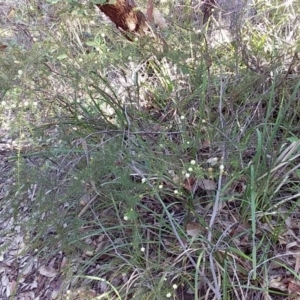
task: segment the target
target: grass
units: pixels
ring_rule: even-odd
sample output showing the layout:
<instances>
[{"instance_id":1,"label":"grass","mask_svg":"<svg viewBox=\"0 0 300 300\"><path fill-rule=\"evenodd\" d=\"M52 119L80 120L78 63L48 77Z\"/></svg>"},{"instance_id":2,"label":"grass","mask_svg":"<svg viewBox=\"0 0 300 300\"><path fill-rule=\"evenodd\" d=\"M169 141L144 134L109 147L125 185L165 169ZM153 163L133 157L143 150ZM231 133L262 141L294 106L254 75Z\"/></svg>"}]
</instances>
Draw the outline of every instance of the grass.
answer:
<instances>
[{"instance_id":1,"label":"grass","mask_svg":"<svg viewBox=\"0 0 300 300\"><path fill-rule=\"evenodd\" d=\"M239 28L231 28L231 41L213 42L214 31L224 25L214 16L209 27L201 30L186 17L182 23L179 17L196 13L197 7L174 5L175 14L167 17L169 25L164 37L170 47L168 52L160 53L155 44L142 41L130 43L87 5L71 6L61 1L52 5L44 1L46 15L33 1L28 5L18 5L12 19L5 26L14 28L19 20L29 24L23 33L31 38L14 42L15 35L4 37L10 41L8 49L0 53L1 69L1 121L7 140L12 139L14 152L10 159L16 164L13 184L6 195L7 209L1 211L1 218L14 216L14 226L21 225L25 245L20 257L28 255L39 262L31 271L35 279L39 266L45 264L56 270L60 285L56 289L46 280L58 299L296 299L299 286L298 264L299 162L299 46L299 5L285 2L255 2L256 15L244 21ZM11 299L18 299L23 293L19 285Z\"/></svg>"}]
</instances>

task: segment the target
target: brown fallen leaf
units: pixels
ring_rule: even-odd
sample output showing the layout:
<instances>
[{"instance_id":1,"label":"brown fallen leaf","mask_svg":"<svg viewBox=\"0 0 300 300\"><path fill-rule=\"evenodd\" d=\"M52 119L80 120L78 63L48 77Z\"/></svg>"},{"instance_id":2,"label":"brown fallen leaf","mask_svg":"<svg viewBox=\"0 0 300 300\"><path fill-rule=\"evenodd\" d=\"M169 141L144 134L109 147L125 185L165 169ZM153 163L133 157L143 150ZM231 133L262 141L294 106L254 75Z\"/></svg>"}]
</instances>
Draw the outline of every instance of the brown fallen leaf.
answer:
<instances>
[{"instance_id":1,"label":"brown fallen leaf","mask_svg":"<svg viewBox=\"0 0 300 300\"><path fill-rule=\"evenodd\" d=\"M288 289L289 293L295 293L299 295L300 295L300 283L298 282L294 282L294 280L288 283Z\"/></svg>"},{"instance_id":2,"label":"brown fallen leaf","mask_svg":"<svg viewBox=\"0 0 300 300\"><path fill-rule=\"evenodd\" d=\"M80 197L79 202L81 206L83 206L87 205L90 201L91 199L91 195L89 193L85 193L84 195Z\"/></svg>"},{"instance_id":3,"label":"brown fallen leaf","mask_svg":"<svg viewBox=\"0 0 300 300\"><path fill-rule=\"evenodd\" d=\"M12 8L9 13L7 17L9 19L13 18L15 15L16 10L13 8Z\"/></svg>"},{"instance_id":4,"label":"brown fallen leaf","mask_svg":"<svg viewBox=\"0 0 300 300\"><path fill-rule=\"evenodd\" d=\"M190 177L186 179L185 180L183 185L185 189L191 192L194 191L195 184L197 180L195 179L197 178L191 177Z\"/></svg>"},{"instance_id":5,"label":"brown fallen leaf","mask_svg":"<svg viewBox=\"0 0 300 300\"><path fill-rule=\"evenodd\" d=\"M198 182L198 186L202 189L208 191L216 190L216 184L213 180L209 179L200 179Z\"/></svg>"},{"instance_id":6,"label":"brown fallen leaf","mask_svg":"<svg viewBox=\"0 0 300 300\"><path fill-rule=\"evenodd\" d=\"M287 290L287 286L282 277L278 276L280 277L272 278L269 282L269 288L271 288L278 289L278 290L286 292Z\"/></svg>"},{"instance_id":7,"label":"brown fallen leaf","mask_svg":"<svg viewBox=\"0 0 300 300\"><path fill-rule=\"evenodd\" d=\"M26 277L28 275L32 272L34 264L33 261L29 261L28 264L26 264L22 271L21 270L22 276Z\"/></svg>"},{"instance_id":8,"label":"brown fallen leaf","mask_svg":"<svg viewBox=\"0 0 300 300\"><path fill-rule=\"evenodd\" d=\"M57 274L58 276L58 271L52 267L44 265L42 266L38 269L38 272L43 276L50 278L55 277Z\"/></svg>"},{"instance_id":9,"label":"brown fallen leaf","mask_svg":"<svg viewBox=\"0 0 300 300\"><path fill-rule=\"evenodd\" d=\"M186 230L187 234L193 237L195 237L199 235L201 231L201 227L199 223L193 222L189 222L191 223L187 223L186 228Z\"/></svg>"}]
</instances>

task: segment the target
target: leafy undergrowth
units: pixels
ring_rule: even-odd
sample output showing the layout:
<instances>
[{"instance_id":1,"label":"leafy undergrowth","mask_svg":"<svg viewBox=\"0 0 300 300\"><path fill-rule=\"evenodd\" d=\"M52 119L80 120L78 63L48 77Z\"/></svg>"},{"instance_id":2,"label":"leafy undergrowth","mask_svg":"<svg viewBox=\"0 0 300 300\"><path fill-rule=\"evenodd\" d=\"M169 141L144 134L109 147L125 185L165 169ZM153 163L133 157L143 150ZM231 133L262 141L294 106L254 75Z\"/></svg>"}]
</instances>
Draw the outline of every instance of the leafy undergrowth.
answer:
<instances>
[{"instance_id":1,"label":"leafy undergrowth","mask_svg":"<svg viewBox=\"0 0 300 300\"><path fill-rule=\"evenodd\" d=\"M220 24L213 18L209 29L196 30L191 22L179 23L184 14L197 13L197 6L170 6L168 30L164 34L169 47L168 52L160 53L155 43L129 42L87 5L69 6L60 2L54 5L44 3L43 10L34 1L21 5L7 11L6 33L2 32L8 45L0 54L1 66L1 119L3 131L2 142L10 145L10 163L15 162L13 179L1 185L3 207L1 211L1 269L3 299L163 299L298 299L300 290L299 269L299 207L300 159L299 120L300 116L299 44L299 7L283 2L276 5L256 2L256 14L243 22L239 30L225 33L231 37L216 39ZM15 28L25 35L26 40L15 39ZM21 21L29 25L25 28L15 27Z\"/></svg>"}]
</instances>

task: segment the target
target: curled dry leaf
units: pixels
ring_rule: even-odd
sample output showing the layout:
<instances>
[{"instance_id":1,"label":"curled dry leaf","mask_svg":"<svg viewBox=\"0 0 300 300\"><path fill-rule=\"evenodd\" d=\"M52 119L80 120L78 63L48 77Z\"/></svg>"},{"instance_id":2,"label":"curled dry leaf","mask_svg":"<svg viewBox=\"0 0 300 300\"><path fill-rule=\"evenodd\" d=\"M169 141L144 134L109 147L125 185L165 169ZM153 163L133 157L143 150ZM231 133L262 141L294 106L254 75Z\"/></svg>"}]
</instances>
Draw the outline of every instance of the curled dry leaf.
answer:
<instances>
[{"instance_id":1,"label":"curled dry leaf","mask_svg":"<svg viewBox=\"0 0 300 300\"><path fill-rule=\"evenodd\" d=\"M196 178L192 177L188 177L190 178L185 179L184 184L185 185L183 185L185 189L191 192L194 190L195 185L197 181Z\"/></svg>"},{"instance_id":2,"label":"curled dry leaf","mask_svg":"<svg viewBox=\"0 0 300 300\"><path fill-rule=\"evenodd\" d=\"M171 177L173 182L178 185L180 184L180 177L176 174L174 170L170 169L168 172L168 173Z\"/></svg>"},{"instance_id":3,"label":"curled dry leaf","mask_svg":"<svg viewBox=\"0 0 300 300\"><path fill-rule=\"evenodd\" d=\"M217 164L218 162L218 158L216 157L212 157L206 160L208 161L205 161L213 166Z\"/></svg>"},{"instance_id":4,"label":"curled dry leaf","mask_svg":"<svg viewBox=\"0 0 300 300\"><path fill-rule=\"evenodd\" d=\"M94 256L94 251L88 250L87 250L83 253L87 256L90 257Z\"/></svg>"},{"instance_id":5,"label":"curled dry leaf","mask_svg":"<svg viewBox=\"0 0 300 300\"><path fill-rule=\"evenodd\" d=\"M64 256L61 262L60 268L62 269L63 268L67 266L67 262L68 262L67 258Z\"/></svg>"},{"instance_id":6,"label":"curled dry leaf","mask_svg":"<svg viewBox=\"0 0 300 300\"><path fill-rule=\"evenodd\" d=\"M287 291L287 287L285 282L284 281L282 277L278 277L276 278L272 278L269 283L269 288L271 288L278 289L278 290L286 292Z\"/></svg>"},{"instance_id":7,"label":"curled dry leaf","mask_svg":"<svg viewBox=\"0 0 300 300\"><path fill-rule=\"evenodd\" d=\"M198 236L201 231L201 227L199 223L193 222L189 223L187 223L186 230L187 234L193 237L194 237Z\"/></svg>"},{"instance_id":8,"label":"curled dry leaf","mask_svg":"<svg viewBox=\"0 0 300 300\"><path fill-rule=\"evenodd\" d=\"M79 202L81 206L85 206L86 205L90 202L91 198L90 194L87 193L85 194L84 195L80 197L80 201Z\"/></svg>"},{"instance_id":9,"label":"curled dry leaf","mask_svg":"<svg viewBox=\"0 0 300 300\"><path fill-rule=\"evenodd\" d=\"M198 186L202 189L208 191L216 190L216 184L213 180L207 179L200 179L198 182Z\"/></svg>"},{"instance_id":10,"label":"curled dry leaf","mask_svg":"<svg viewBox=\"0 0 300 300\"><path fill-rule=\"evenodd\" d=\"M52 267L44 265L42 266L38 269L38 271L39 273L44 276L49 278L56 277L54 276L58 275L58 271Z\"/></svg>"},{"instance_id":11,"label":"curled dry leaf","mask_svg":"<svg viewBox=\"0 0 300 300\"><path fill-rule=\"evenodd\" d=\"M30 262L26 265L25 266L21 272L23 276L27 276L28 275L32 272L34 264L33 261L28 261Z\"/></svg>"},{"instance_id":12,"label":"curled dry leaf","mask_svg":"<svg viewBox=\"0 0 300 300\"><path fill-rule=\"evenodd\" d=\"M294 294L300 295L300 282L298 282L294 280L293 280L289 282L288 285L288 289L289 293Z\"/></svg>"}]
</instances>

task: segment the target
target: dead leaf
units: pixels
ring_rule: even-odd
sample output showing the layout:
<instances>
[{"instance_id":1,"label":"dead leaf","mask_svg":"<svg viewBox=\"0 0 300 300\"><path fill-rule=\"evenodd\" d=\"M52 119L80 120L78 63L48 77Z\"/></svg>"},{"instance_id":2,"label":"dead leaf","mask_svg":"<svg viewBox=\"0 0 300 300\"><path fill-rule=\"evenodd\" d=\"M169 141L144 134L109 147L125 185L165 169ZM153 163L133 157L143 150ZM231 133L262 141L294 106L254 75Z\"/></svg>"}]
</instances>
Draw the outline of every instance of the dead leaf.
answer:
<instances>
[{"instance_id":1,"label":"dead leaf","mask_svg":"<svg viewBox=\"0 0 300 300\"><path fill-rule=\"evenodd\" d=\"M85 154L87 163L89 162L89 155L88 146L86 140L82 138L83 139L80 139L81 144Z\"/></svg>"},{"instance_id":2,"label":"dead leaf","mask_svg":"<svg viewBox=\"0 0 300 300\"><path fill-rule=\"evenodd\" d=\"M18 295L20 300L27 300L38 299L35 296L34 292L32 291L27 291L23 293L21 293Z\"/></svg>"},{"instance_id":3,"label":"dead leaf","mask_svg":"<svg viewBox=\"0 0 300 300\"><path fill-rule=\"evenodd\" d=\"M293 252L298 253L299 249L299 246L297 241L293 241L289 243L286 245L286 250L291 251L295 251Z\"/></svg>"},{"instance_id":4,"label":"dead leaf","mask_svg":"<svg viewBox=\"0 0 300 300\"><path fill-rule=\"evenodd\" d=\"M66 257L64 256L61 262L60 269L62 269L66 267L67 266L67 262L68 262Z\"/></svg>"},{"instance_id":5,"label":"dead leaf","mask_svg":"<svg viewBox=\"0 0 300 300\"><path fill-rule=\"evenodd\" d=\"M90 257L94 256L94 251L88 250L87 250L83 253L87 256Z\"/></svg>"},{"instance_id":6,"label":"dead leaf","mask_svg":"<svg viewBox=\"0 0 300 300\"><path fill-rule=\"evenodd\" d=\"M1 44L0 46L0 50L3 50L7 48L7 45Z\"/></svg>"},{"instance_id":7,"label":"dead leaf","mask_svg":"<svg viewBox=\"0 0 300 300\"><path fill-rule=\"evenodd\" d=\"M208 159L207 159L206 163L207 161L207 163L212 165L213 166L217 164L218 162L218 158L216 157L212 157Z\"/></svg>"},{"instance_id":8,"label":"dead leaf","mask_svg":"<svg viewBox=\"0 0 300 300\"><path fill-rule=\"evenodd\" d=\"M27 285L28 289L36 289L38 287L38 283L35 279L34 281Z\"/></svg>"},{"instance_id":9,"label":"dead leaf","mask_svg":"<svg viewBox=\"0 0 300 300\"><path fill-rule=\"evenodd\" d=\"M300 295L300 283L298 282L294 282L294 280L288 283L288 289L290 293L295 293L299 295Z\"/></svg>"},{"instance_id":10,"label":"dead leaf","mask_svg":"<svg viewBox=\"0 0 300 300\"><path fill-rule=\"evenodd\" d=\"M83 206L87 205L90 201L91 197L90 194L87 193L85 194L84 195L80 197L80 201L79 202L81 206Z\"/></svg>"},{"instance_id":11,"label":"dead leaf","mask_svg":"<svg viewBox=\"0 0 300 300\"><path fill-rule=\"evenodd\" d=\"M198 186L202 189L208 191L216 190L216 184L213 180L207 179L200 179L198 183Z\"/></svg>"},{"instance_id":12,"label":"dead leaf","mask_svg":"<svg viewBox=\"0 0 300 300\"><path fill-rule=\"evenodd\" d=\"M300 255L298 254L296 254L294 255L295 259L295 265L294 270L298 275L300 268Z\"/></svg>"},{"instance_id":13,"label":"dead leaf","mask_svg":"<svg viewBox=\"0 0 300 300\"><path fill-rule=\"evenodd\" d=\"M194 191L195 181L196 183L196 178L192 177L190 177L186 179L185 180L183 185L185 189L191 192Z\"/></svg>"},{"instance_id":14,"label":"dead leaf","mask_svg":"<svg viewBox=\"0 0 300 300\"><path fill-rule=\"evenodd\" d=\"M24 277L25 275L25 277L32 272L34 264L33 261L30 261L23 269L21 272Z\"/></svg>"},{"instance_id":15,"label":"dead leaf","mask_svg":"<svg viewBox=\"0 0 300 300\"><path fill-rule=\"evenodd\" d=\"M269 265L269 270L276 270L282 268L283 262L278 259L273 259Z\"/></svg>"},{"instance_id":16,"label":"dead leaf","mask_svg":"<svg viewBox=\"0 0 300 300\"><path fill-rule=\"evenodd\" d=\"M14 8L12 8L9 13L7 17L9 19L13 18L15 14L15 12L16 12Z\"/></svg>"},{"instance_id":17,"label":"dead leaf","mask_svg":"<svg viewBox=\"0 0 300 300\"><path fill-rule=\"evenodd\" d=\"M201 227L199 223L193 222L189 223L187 223L186 230L187 234L193 237L194 237L198 236L201 231Z\"/></svg>"},{"instance_id":18,"label":"dead leaf","mask_svg":"<svg viewBox=\"0 0 300 300\"><path fill-rule=\"evenodd\" d=\"M276 277L278 278L274 278L269 281L269 288L274 288L279 290L282 291L286 292L287 291L287 287L285 282L284 281L282 277Z\"/></svg>"},{"instance_id":19,"label":"dead leaf","mask_svg":"<svg viewBox=\"0 0 300 300\"><path fill-rule=\"evenodd\" d=\"M38 271L39 273L44 276L49 278L56 277L54 276L58 275L58 271L52 267L51 267L44 265L42 266L38 269Z\"/></svg>"}]
</instances>

